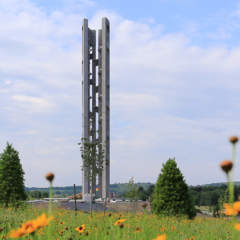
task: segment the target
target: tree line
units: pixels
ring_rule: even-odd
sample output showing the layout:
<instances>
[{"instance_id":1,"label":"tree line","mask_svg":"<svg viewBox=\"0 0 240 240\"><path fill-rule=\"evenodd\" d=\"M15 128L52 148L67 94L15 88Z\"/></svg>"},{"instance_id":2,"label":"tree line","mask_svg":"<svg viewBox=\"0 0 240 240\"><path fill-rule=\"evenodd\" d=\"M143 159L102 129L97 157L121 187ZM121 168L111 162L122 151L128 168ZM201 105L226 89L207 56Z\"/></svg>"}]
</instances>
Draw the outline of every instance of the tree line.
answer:
<instances>
[{"instance_id":1,"label":"tree line","mask_svg":"<svg viewBox=\"0 0 240 240\"><path fill-rule=\"evenodd\" d=\"M228 195L227 185L225 184L221 184L223 185L209 186L207 185L189 186L189 194L192 199L195 206L213 206L217 205L220 201L227 197ZM138 200L142 200L144 201L150 199L151 199L154 189L155 184L151 184L147 189L141 186L137 187L136 192L136 196L134 197ZM238 196L240 196L240 186L235 186L234 190L235 195L235 199L233 200L237 201L238 200ZM125 191L124 193L120 195L121 197L126 198L130 198L128 197L132 195L130 194L129 196L129 191Z\"/></svg>"},{"instance_id":2,"label":"tree line","mask_svg":"<svg viewBox=\"0 0 240 240\"><path fill-rule=\"evenodd\" d=\"M220 199L224 197L227 193L227 185L223 183L222 185L211 186L205 185L193 186L189 186L189 191L190 195L193 200L195 206L213 206L217 204ZM136 196L133 197L139 200L145 201L150 200L154 189L155 184L147 184L141 183L143 184L136 183ZM131 194L129 195L128 183L120 183L116 184L110 184L110 192L116 192L117 197L125 199L131 198ZM34 198L44 198L48 197L48 188L26 188L27 193L29 197ZM73 186L67 186L65 187L54 187L54 195L63 196L73 195ZM235 186L235 200L237 200L240 195L240 186ZM76 189L77 192L81 192L81 186L77 186Z\"/></svg>"},{"instance_id":3,"label":"tree line","mask_svg":"<svg viewBox=\"0 0 240 240\"><path fill-rule=\"evenodd\" d=\"M223 185L211 186L191 186L189 187L190 193L196 206L214 206L218 204L220 200L221 201L228 200L228 189L226 184L221 184ZM236 201L238 200L238 196L240 196L240 186L238 185L234 187L234 201Z\"/></svg>"}]
</instances>

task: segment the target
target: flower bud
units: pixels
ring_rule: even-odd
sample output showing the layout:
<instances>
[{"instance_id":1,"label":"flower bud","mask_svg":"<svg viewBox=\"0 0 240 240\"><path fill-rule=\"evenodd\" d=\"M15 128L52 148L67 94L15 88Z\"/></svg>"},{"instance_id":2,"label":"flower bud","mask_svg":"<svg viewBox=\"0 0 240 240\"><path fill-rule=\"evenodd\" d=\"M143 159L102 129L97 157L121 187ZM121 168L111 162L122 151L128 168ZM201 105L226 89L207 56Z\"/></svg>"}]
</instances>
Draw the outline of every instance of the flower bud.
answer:
<instances>
[{"instance_id":1,"label":"flower bud","mask_svg":"<svg viewBox=\"0 0 240 240\"><path fill-rule=\"evenodd\" d=\"M232 161L228 160L225 160L221 162L220 166L224 172L228 174L229 170L230 172L231 170L233 166L233 165Z\"/></svg>"},{"instance_id":2,"label":"flower bud","mask_svg":"<svg viewBox=\"0 0 240 240\"><path fill-rule=\"evenodd\" d=\"M143 207L145 210L148 205L146 202L142 204L142 209Z\"/></svg>"},{"instance_id":3,"label":"flower bud","mask_svg":"<svg viewBox=\"0 0 240 240\"><path fill-rule=\"evenodd\" d=\"M119 225L120 228L123 228L124 226L123 222L122 224L121 222Z\"/></svg>"},{"instance_id":4,"label":"flower bud","mask_svg":"<svg viewBox=\"0 0 240 240\"><path fill-rule=\"evenodd\" d=\"M45 176L46 179L50 182L52 182L54 178L54 174L50 172L51 173L47 173Z\"/></svg>"},{"instance_id":5,"label":"flower bud","mask_svg":"<svg viewBox=\"0 0 240 240\"><path fill-rule=\"evenodd\" d=\"M236 144L238 141L238 137L236 136L231 136L229 139L229 140L232 144Z\"/></svg>"}]
</instances>

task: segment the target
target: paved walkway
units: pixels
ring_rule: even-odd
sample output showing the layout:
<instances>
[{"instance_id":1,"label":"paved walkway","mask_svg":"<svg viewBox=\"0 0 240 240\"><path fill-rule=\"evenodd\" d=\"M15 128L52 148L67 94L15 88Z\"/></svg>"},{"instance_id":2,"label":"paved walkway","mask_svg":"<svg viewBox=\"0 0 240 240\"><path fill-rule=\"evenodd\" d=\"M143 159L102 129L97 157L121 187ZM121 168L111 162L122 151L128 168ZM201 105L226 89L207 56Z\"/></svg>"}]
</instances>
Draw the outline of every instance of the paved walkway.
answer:
<instances>
[{"instance_id":1,"label":"paved walkway","mask_svg":"<svg viewBox=\"0 0 240 240\"><path fill-rule=\"evenodd\" d=\"M90 203L84 202L77 202L77 210L79 210L85 212L89 212L90 210ZM75 205L74 201L70 201L72 202L61 202L60 201L59 206L64 208L66 209L70 209L73 210L75 209ZM98 211L103 212L104 210L104 205L100 203L93 203L92 206L92 210L95 211L100 212ZM106 209L107 211L107 208Z\"/></svg>"}]
</instances>

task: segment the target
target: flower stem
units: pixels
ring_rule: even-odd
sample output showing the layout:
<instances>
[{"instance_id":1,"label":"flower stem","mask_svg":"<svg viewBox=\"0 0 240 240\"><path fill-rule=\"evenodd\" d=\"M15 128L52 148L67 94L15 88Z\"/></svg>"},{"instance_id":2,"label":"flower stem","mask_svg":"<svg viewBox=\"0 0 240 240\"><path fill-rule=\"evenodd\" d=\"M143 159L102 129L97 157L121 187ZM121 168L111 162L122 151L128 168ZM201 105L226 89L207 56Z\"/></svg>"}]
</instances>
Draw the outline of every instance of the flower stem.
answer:
<instances>
[{"instance_id":1,"label":"flower stem","mask_svg":"<svg viewBox=\"0 0 240 240\"><path fill-rule=\"evenodd\" d=\"M236 154L236 144L233 144L232 158L233 164L235 164Z\"/></svg>"},{"instance_id":2,"label":"flower stem","mask_svg":"<svg viewBox=\"0 0 240 240\"><path fill-rule=\"evenodd\" d=\"M233 204L234 190L234 188L231 176L229 175L231 174L227 174L228 184L229 199L229 203L232 204Z\"/></svg>"},{"instance_id":3,"label":"flower stem","mask_svg":"<svg viewBox=\"0 0 240 240\"><path fill-rule=\"evenodd\" d=\"M234 169L235 165L236 153L236 146L237 145L233 144L232 157L233 168L230 174L229 185L229 195L230 193L229 197L230 203L233 203L234 201L234 181L233 183L234 179Z\"/></svg>"},{"instance_id":4,"label":"flower stem","mask_svg":"<svg viewBox=\"0 0 240 240\"><path fill-rule=\"evenodd\" d=\"M49 206L48 213L50 217L52 213L52 203L53 193L53 189L52 182L50 182L49 193L49 198L50 198L49 202Z\"/></svg>"}]
</instances>

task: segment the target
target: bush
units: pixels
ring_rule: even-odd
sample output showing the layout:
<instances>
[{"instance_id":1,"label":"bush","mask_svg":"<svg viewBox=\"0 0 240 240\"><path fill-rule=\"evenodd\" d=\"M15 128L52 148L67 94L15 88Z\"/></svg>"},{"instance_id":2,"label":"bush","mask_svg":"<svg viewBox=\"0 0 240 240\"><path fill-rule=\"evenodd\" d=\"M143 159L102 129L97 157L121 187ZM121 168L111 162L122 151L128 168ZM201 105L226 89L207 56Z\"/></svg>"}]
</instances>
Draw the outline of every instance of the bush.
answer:
<instances>
[{"instance_id":1,"label":"bush","mask_svg":"<svg viewBox=\"0 0 240 240\"><path fill-rule=\"evenodd\" d=\"M196 211L193 205L193 203L189 193L187 184L185 182L182 174L177 166L175 159L169 159L163 166L154 189L152 204L152 210L154 214L160 215L177 216L182 215L186 215L190 218L196 217Z\"/></svg>"}]
</instances>

